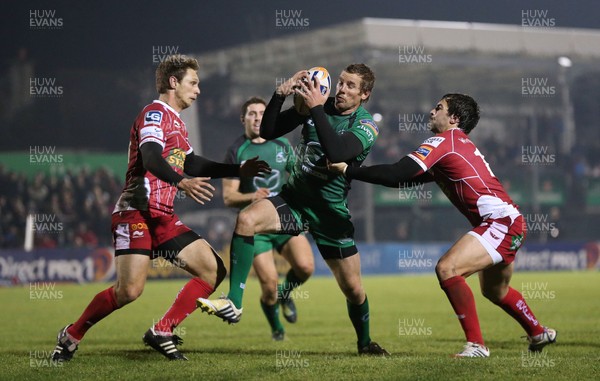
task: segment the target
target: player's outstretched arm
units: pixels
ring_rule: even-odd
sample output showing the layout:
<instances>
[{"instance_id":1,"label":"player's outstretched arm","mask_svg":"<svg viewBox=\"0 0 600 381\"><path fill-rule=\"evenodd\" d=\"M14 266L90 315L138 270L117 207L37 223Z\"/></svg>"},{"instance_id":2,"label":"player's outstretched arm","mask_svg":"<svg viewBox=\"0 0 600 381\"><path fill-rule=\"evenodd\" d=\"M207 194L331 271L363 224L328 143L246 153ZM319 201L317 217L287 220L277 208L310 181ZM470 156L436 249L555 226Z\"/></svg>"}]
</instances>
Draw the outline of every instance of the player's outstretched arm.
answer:
<instances>
[{"instance_id":1,"label":"player's outstretched arm","mask_svg":"<svg viewBox=\"0 0 600 381\"><path fill-rule=\"evenodd\" d=\"M299 115L293 106L289 109L281 112L281 109L285 100L285 96L274 93L264 112L260 128L260 136L265 139L272 140L284 135L293 130L305 120L306 116Z\"/></svg>"},{"instance_id":2,"label":"player's outstretched arm","mask_svg":"<svg viewBox=\"0 0 600 381\"><path fill-rule=\"evenodd\" d=\"M253 177L261 174L270 173L271 169L269 165L264 161L260 160L256 157L248 160L242 165L236 164L227 164L212 161L201 156L196 155L192 152L186 156L186 159L184 163L184 172L189 175L194 177L201 176L205 176L214 178L233 177Z\"/></svg>"},{"instance_id":3,"label":"player's outstretched arm","mask_svg":"<svg viewBox=\"0 0 600 381\"><path fill-rule=\"evenodd\" d=\"M339 135L334 131L327 118L323 106L319 105L310 109L310 114L314 122L321 147L325 155L330 162L340 162L352 160L361 154L364 149L362 144L358 137L352 133L346 133Z\"/></svg>"},{"instance_id":4,"label":"player's outstretched arm","mask_svg":"<svg viewBox=\"0 0 600 381\"><path fill-rule=\"evenodd\" d=\"M286 134L294 129L304 121L306 117L299 114L293 107L283 112L281 110L286 97L294 93L296 89L303 80L308 78L308 71L302 70L296 73L289 79L277 87L263 114L260 130L260 136L265 139L270 140L275 139Z\"/></svg>"},{"instance_id":5,"label":"player's outstretched arm","mask_svg":"<svg viewBox=\"0 0 600 381\"><path fill-rule=\"evenodd\" d=\"M162 156L162 152L163 148L157 143L151 142L140 145L140 151L142 155L143 167L159 179L175 186L179 189L183 190L187 195L200 204L204 204L204 201L210 201L213 195L214 187L208 181L210 177L198 177L191 179L187 179L175 172Z\"/></svg>"},{"instance_id":6,"label":"player's outstretched arm","mask_svg":"<svg viewBox=\"0 0 600 381\"><path fill-rule=\"evenodd\" d=\"M169 164L165 160L162 156L163 147L159 144L154 142L148 142L140 145L140 151L142 155L142 159L143 167L159 179L163 181L174 185L179 183L184 177L173 170Z\"/></svg>"},{"instance_id":7,"label":"player's outstretched arm","mask_svg":"<svg viewBox=\"0 0 600 381\"><path fill-rule=\"evenodd\" d=\"M417 184L432 181L433 179L429 173L424 172L416 162L407 156L393 164L383 164L371 166L359 167L353 167L342 164L334 164L330 165L330 169L340 173L344 173L347 179L353 179L394 188L411 184Z\"/></svg>"}]
</instances>

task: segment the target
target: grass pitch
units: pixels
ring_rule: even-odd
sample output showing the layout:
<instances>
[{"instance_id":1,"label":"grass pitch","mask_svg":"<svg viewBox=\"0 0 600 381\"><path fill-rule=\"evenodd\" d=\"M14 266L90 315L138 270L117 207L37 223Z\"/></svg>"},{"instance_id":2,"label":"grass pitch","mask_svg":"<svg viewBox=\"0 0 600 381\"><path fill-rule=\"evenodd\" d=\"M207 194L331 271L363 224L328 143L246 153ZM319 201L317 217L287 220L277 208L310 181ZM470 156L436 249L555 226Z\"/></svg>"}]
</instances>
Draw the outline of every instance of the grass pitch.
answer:
<instances>
[{"instance_id":1,"label":"grass pitch","mask_svg":"<svg viewBox=\"0 0 600 381\"><path fill-rule=\"evenodd\" d=\"M272 380L462 380L466 379L499 380L575 380L600 379L600 274L596 272L575 272L570 273L519 273L514 276L512 286L524 292L532 309L542 323L558 330L558 343L548 347L539 355L528 354L521 327L500 309L480 296L476 276L467 280L475 292L482 329L492 357L485 359L453 359L449 355L460 350L464 342L464 336L448 302L433 275L409 276L363 277L371 308L371 337L392 353L392 358L363 358L356 355L355 333L347 316L345 301L332 277L313 278L295 293L299 316L297 324L285 324L288 338L282 342L271 341L269 328L258 303L259 289L257 281L252 279L247 286L243 318L239 324L230 326L197 310L177 329L185 344L179 348L189 357L189 362L170 362L153 350L143 346L141 339L144 332L164 313L185 280L150 282L139 300L114 313L90 330L70 363L55 365L47 360L54 346L57 330L77 318L94 295L105 288L106 284L74 285L59 284L46 286L22 287L0 289L0 306L4 324L0 349L2 360L0 380ZM228 290L226 281L215 294Z\"/></svg>"}]
</instances>

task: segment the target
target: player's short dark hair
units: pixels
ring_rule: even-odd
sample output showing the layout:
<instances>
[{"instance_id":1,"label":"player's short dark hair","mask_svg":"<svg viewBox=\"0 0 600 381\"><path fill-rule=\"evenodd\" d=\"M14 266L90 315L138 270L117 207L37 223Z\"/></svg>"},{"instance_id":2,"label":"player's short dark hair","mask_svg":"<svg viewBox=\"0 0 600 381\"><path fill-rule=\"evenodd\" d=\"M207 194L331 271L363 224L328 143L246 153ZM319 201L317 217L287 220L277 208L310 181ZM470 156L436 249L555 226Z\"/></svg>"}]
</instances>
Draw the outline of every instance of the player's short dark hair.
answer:
<instances>
[{"instance_id":1,"label":"player's short dark hair","mask_svg":"<svg viewBox=\"0 0 600 381\"><path fill-rule=\"evenodd\" d=\"M243 119L246 114L248 107L253 104L262 104L266 106L267 105L266 101L262 98L257 96L254 96L245 101L241 108L241 113L240 115L242 119Z\"/></svg>"},{"instance_id":2,"label":"player's short dark hair","mask_svg":"<svg viewBox=\"0 0 600 381\"><path fill-rule=\"evenodd\" d=\"M174 76L179 81L181 81L185 75L188 68L198 72L199 66L197 59L178 54L176 55L172 55L168 57L158 65L155 75L156 79L156 89L159 94L163 94L172 88L171 87L169 81L170 77Z\"/></svg>"},{"instance_id":3,"label":"player's short dark hair","mask_svg":"<svg viewBox=\"0 0 600 381\"><path fill-rule=\"evenodd\" d=\"M361 79L360 89L362 93L372 92L375 82L375 75L373 71L366 65L362 63L354 63L347 66L347 67L343 70L351 74L357 74ZM370 99L370 94L364 101L365 103Z\"/></svg>"},{"instance_id":4,"label":"player's short dark hair","mask_svg":"<svg viewBox=\"0 0 600 381\"><path fill-rule=\"evenodd\" d=\"M441 98L445 100L448 106L448 115L458 117L459 121L458 127L468 134L475 128L480 118L480 111L477 103L471 96L464 94L450 93L445 95Z\"/></svg>"}]
</instances>

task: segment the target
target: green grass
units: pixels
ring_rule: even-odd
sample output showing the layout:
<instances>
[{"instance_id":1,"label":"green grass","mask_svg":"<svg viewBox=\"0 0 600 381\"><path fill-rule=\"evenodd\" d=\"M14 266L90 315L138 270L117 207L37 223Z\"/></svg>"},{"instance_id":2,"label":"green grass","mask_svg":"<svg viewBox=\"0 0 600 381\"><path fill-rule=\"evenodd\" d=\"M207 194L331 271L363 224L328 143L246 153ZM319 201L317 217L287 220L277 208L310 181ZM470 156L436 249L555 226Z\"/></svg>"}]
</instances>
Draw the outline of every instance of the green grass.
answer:
<instances>
[{"instance_id":1,"label":"green grass","mask_svg":"<svg viewBox=\"0 0 600 381\"><path fill-rule=\"evenodd\" d=\"M463 347L464 337L448 302L433 276L364 277L364 284L369 296L371 311L371 337L394 355L389 359L357 357L355 345L355 335L347 315L344 299L332 278L314 278L301 288L303 299L297 299L300 320L294 325L286 324L288 340L272 343L269 330L258 303L259 284L253 279L247 287L243 319L239 324L230 326L213 317L196 311L179 328L185 342L181 349L189 358L189 362L170 362L141 343L142 335L170 304L185 280L150 282L140 299L105 319L89 332L72 361L61 366L52 366L42 358L53 350L57 330L77 318L92 297L107 284L75 285L57 284L53 299L30 299L29 287L0 288L0 308L4 323L0 348L2 363L1 380L121 380L132 379L155 380L214 380L430 380L434 379L455 380L473 379L494 380L571 380L600 379L600 275L596 272L570 273L521 273L514 276L512 283L515 288L546 287L546 293L536 295L529 303L539 320L559 331L558 343L545 349L541 358L528 357L523 329L504 312L481 297L475 276L468 280L475 292L482 329L492 355L489 359L458 360L448 357ZM399 322L404 322L405 334L400 335ZM226 283L217 294L227 289ZM422 326L411 325L417 320Z\"/></svg>"}]
</instances>

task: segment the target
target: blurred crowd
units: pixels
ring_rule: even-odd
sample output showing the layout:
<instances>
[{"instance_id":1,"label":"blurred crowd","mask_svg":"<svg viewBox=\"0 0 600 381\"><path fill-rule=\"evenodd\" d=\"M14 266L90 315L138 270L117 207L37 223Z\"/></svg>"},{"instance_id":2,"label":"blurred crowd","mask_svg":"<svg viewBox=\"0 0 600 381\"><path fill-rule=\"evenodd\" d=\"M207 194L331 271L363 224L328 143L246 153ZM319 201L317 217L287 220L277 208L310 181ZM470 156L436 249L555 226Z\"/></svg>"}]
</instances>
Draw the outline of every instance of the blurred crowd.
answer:
<instances>
[{"instance_id":1,"label":"blurred crowd","mask_svg":"<svg viewBox=\"0 0 600 381\"><path fill-rule=\"evenodd\" d=\"M13 172L0 165L0 248L23 248L27 229L33 230L34 247L39 248L70 247L93 247L111 245L110 228L110 218L116 198L122 189L122 184L110 171L103 168L96 169L92 171L84 167L77 170L67 170L61 174L48 174L42 171L28 179L24 174Z\"/></svg>"},{"instance_id":2,"label":"blurred crowd","mask_svg":"<svg viewBox=\"0 0 600 381\"><path fill-rule=\"evenodd\" d=\"M0 163L0 248L23 248L28 216L33 224L34 247L80 247L111 246L110 217L116 200L122 189L121 173L116 176L108 169L90 169L66 170L61 173L38 173L31 178L4 168ZM600 182L600 159L597 154L600 144L595 140L579 140L571 155L562 155L554 149L560 146L560 126L542 118L538 121L542 131L536 146L551 147L550 155L555 155L555 163L538 166L540 179L540 192L562 194L565 199L558 204L541 205L541 209L532 210L530 205L521 205L524 213L543 213L556 220L561 219L563 226L583 218L593 218L593 210L586 204L587 192ZM466 228L460 215L448 212L447 207L423 207L416 202L415 205L393 208L374 205L375 239L379 241L417 240L450 240ZM509 139L481 135L475 130L473 139L509 192L530 192L533 166L523 164L521 147L535 145L526 138L518 143ZM237 211L223 206L220 180L215 179L212 183L217 189L211 202L201 207L180 194L175 203L176 212L181 216L200 212L204 217L196 216L186 223L219 249L228 247ZM201 103L201 111L212 127L202 137L204 151L197 151L211 160L223 161L228 145L243 133L237 110L220 105L217 99L206 97ZM384 118L379 125L381 133L366 164L393 162L415 149L430 133L422 122L417 131L399 131L397 115L383 112ZM354 182L349 197L349 204L354 214L358 241L365 239L364 214L366 186L359 182ZM456 231L430 232L427 226L441 219L451 219ZM294 146L299 139L300 128L287 136ZM562 230L561 239L568 237Z\"/></svg>"}]
</instances>

